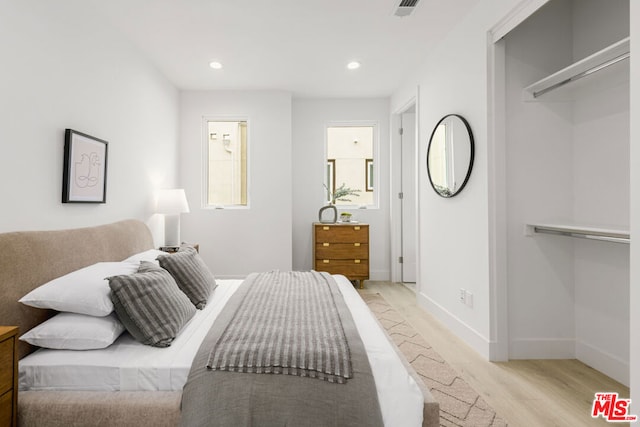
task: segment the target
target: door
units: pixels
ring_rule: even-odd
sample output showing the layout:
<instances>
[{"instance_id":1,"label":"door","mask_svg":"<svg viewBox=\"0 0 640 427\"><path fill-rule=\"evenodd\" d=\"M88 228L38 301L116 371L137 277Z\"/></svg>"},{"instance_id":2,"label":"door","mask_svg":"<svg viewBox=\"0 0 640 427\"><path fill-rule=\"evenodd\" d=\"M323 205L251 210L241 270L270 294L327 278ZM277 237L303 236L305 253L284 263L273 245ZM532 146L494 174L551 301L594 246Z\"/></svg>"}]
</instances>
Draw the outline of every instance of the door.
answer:
<instances>
[{"instance_id":1,"label":"door","mask_svg":"<svg viewBox=\"0 0 640 427\"><path fill-rule=\"evenodd\" d=\"M417 274L416 257L417 232L416 225L416 149L417 145L416 136L416 121L415 106L401 114L401 190L402 194L401 205L402 224L401 231L401 255L402 259L401 270L402 282L409 283L415 283Z\"/></svg>"}]
</instances>

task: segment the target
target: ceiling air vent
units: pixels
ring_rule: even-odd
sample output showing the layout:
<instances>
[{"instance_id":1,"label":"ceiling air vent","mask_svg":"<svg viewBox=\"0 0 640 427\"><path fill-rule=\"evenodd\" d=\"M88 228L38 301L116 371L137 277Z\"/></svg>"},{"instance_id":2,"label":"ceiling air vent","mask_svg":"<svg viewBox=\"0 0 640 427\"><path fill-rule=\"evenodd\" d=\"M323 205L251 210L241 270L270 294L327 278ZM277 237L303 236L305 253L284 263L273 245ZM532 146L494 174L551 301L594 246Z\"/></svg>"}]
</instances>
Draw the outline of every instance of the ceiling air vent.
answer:
<instances>
[{"instance_id":1,"label":"ceiling air vent","mask_svg":"<svg viewBox=\"0 0 640 427\"><path fill-rule=\"evenodd\" d=\"M420 0L401 0L397 6L394 11L394 15L402 17L410 15L414 10L416 6Z\"/></svg>"}]
</instances>

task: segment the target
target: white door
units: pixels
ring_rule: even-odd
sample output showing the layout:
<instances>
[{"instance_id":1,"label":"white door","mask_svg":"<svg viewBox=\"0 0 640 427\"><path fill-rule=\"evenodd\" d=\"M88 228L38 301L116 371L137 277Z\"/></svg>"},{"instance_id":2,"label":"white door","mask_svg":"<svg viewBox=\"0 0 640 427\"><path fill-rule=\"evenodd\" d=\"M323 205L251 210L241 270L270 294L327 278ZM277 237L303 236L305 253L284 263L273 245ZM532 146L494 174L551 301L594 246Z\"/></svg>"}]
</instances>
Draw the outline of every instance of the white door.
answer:
<instances>
[{"instance_id":1,"label":"white door","mask_svg":"<svg viewBox=\"0 0 640 427\"><path fill-rule=\"evenodd\" d=\"M416 237L417 233L416 226L416 149L417 145L416 136L416 114L410 108L409 112L402 113L401 118L401 126L403 130L401 137L402 153L401 158L402 182L401 187L402 197L401 201L402 221L402 240L401 251L402 263L401 267L402 275L402 281L408 283L415 283L417 274L416 258Z\"/></svg>"}]
</instances>

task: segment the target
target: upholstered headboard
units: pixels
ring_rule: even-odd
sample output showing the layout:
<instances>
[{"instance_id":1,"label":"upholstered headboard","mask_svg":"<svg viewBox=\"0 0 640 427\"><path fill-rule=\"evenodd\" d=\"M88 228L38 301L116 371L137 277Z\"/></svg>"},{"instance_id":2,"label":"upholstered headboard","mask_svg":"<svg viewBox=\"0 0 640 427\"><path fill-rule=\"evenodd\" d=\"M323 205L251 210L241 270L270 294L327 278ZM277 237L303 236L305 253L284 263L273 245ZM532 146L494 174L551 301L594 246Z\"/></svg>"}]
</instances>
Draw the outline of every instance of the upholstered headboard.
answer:
<instances>
[{"instance_id":1,"label":"upholstered headboard","mask_svg":"<svg viewBox=\"0 0 640 427\"><path fill-rule=\"evenodd\" d=\"M19 326L22 334L52 316L56 312L25 306L17 301L33 289L55 278L100 261L120 261L136 253L153 248L153 239L147 226L142 222L135 220L123 220L115 223L93 227L50 231L33 231L0 233L0 247L2 251L0 258L0 325ZM21 358L35 349L21 341L18 351Z\"/></svg>"}]
</instances>

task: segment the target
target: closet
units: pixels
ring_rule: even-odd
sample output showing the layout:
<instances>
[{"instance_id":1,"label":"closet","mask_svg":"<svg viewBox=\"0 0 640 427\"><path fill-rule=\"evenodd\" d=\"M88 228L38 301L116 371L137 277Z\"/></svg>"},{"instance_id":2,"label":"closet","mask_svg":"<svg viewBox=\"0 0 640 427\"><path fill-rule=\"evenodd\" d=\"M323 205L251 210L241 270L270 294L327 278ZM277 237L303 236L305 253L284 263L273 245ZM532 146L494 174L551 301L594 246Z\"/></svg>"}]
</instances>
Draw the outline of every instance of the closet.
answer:
<instances>
[{"instance_id":1,"label":"closet","mask_svg":"<svg viewBox=\"0 0 640 427\"><path fill-rule=\"evenodd\" d=\"M576 358L624 384L629 385L629 207L630 201L629 128L629 0L551 0L505 36L505 126L507 271L509 359L558 358Z\"/></svg>"}]
</instances>

